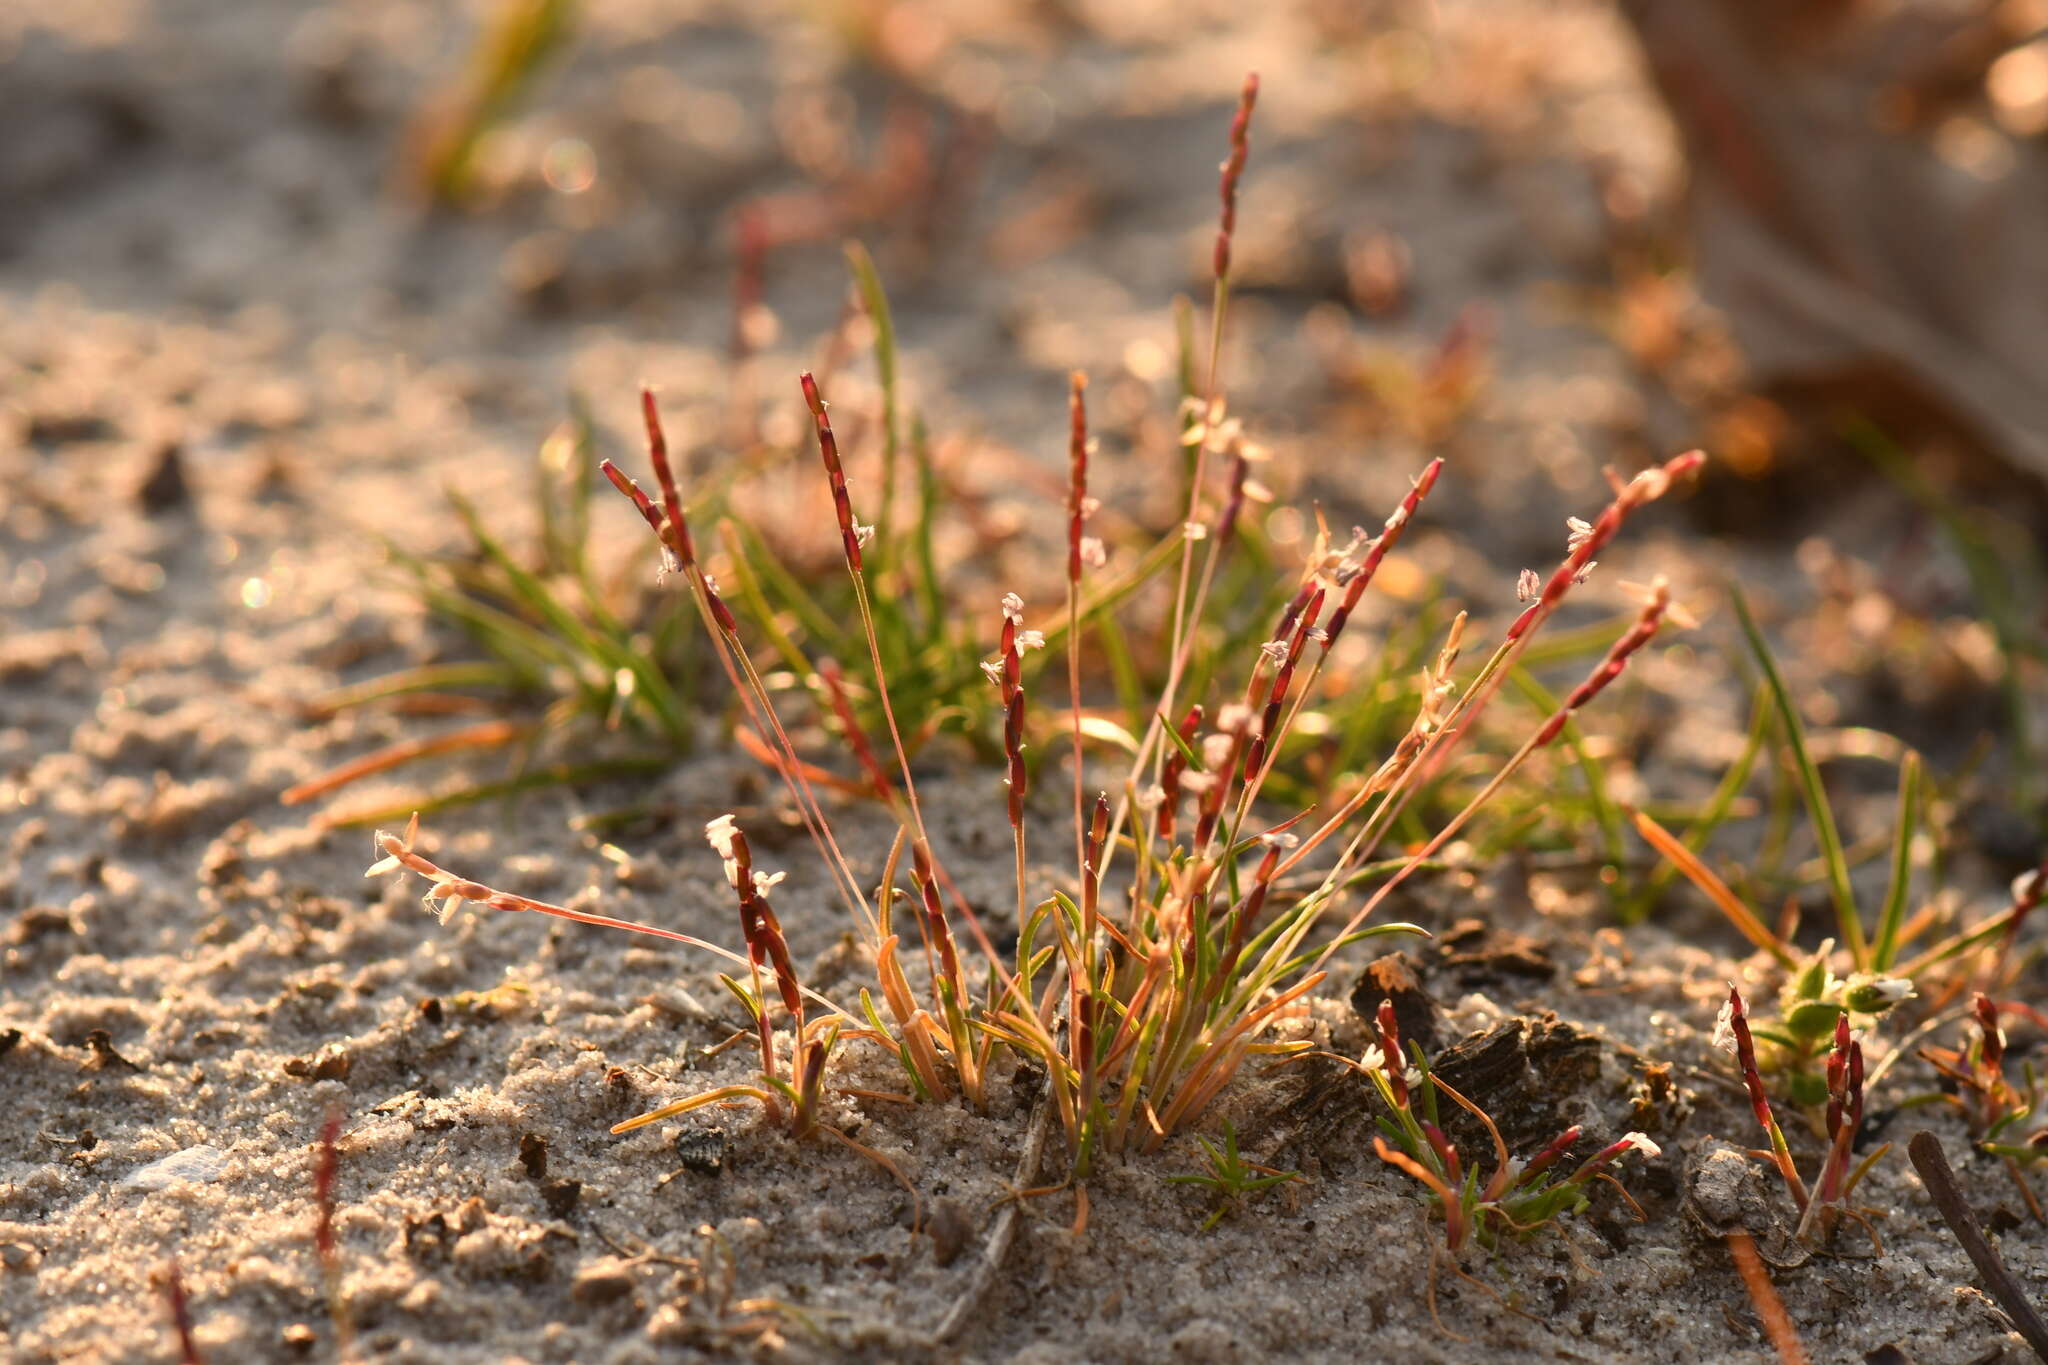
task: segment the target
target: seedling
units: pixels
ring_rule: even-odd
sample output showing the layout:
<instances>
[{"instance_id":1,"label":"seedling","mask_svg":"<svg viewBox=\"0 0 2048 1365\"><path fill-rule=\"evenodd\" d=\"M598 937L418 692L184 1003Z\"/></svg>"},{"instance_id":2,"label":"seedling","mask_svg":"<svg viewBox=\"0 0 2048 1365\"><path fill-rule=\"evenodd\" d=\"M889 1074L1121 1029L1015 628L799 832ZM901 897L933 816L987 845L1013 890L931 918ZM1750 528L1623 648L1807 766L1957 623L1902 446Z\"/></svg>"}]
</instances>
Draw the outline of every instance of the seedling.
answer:
<instances>
[{"instance_id":1,"label":"seedling","mask_svg":"<svg viewBox=\"0 0 2048 1365\"><path fill-rule=\"evenodd\" d=\"M1644 812L1630 812L1638 833L1706 896L1752 944L1770 956L1785 973L1776 1022L1753 1030L1770 1048L1760 1059L1765 1072L1783 1074L1792 1097L1803 1106L1818 1106L1826 1100L1827 1085L1818 1067L1844 1017L1852 1031L1867 1030L1906 1000L1956 989L1939 985L1940 969L1955 961L1970 966L2025 916L2024 895L2017 888L2013 905L2001 914L1986 916L1916 951L1909 951L1936 923L1932 910L1910 915L1915 846L1927 817L1926 781L1920 756L1908 750L1900 763L1896 812L1888 840L1891 875L1874 918L1860 911L1850 877L1850 862L1797 706L1739 590L1733 598L1744 635L1763 679L1758 698L1769 703L1768 719L1761 710L1742 758L1711 802L1708 819L1717 825L1753 763L1769 723L1775 723L1814 834L1837 932L1811 953L1802 952L1703 860L1700 854L1709 824L1680 839Z\"/></svg>"},{"instance_id":2,"label":"seedling","mask_svg":"<svg viewBox=\"0 0 2048 1365\"><path fill-rule=\"evenodd\" d=\"M2036 1221L2048 1221L2023 1168L2048 1160L2048 1126L2038 1122L2042 1112L2042 1084L2030 1063L2023 1067L2024 1084L2016 1086L2005 1077L2006 1038L1999 1017L2016 1014L2041 1021L2039 1013L2018 1002L1995 1002L1983 994L1975 995L1972 1009L1973 1037L1960 1049L1923 1048L1919 1055L1956 1086L1956 1093L1936 1093L1919 1102L1944 1102L1963 1114L1981 1150L2001 1160Z\"/></svg>"},{"instance_id":3,"label":"seedling","mask_svg":"<svg viewBox=\"0 0 2048 1365\"><path fill-rule=\"evenodd\" d=\"M203 1365L203 1358L196 1345L194 1324L189 1299L179 1266L174 1259L166 1263L158 1275L158 1281L179 1347L179 1365Z\"/></svg>"},{"instance_id":4,"label":"seedling","mask_svg":"<svg viewBox=\"0 0 2048 1365\"><path fill-rule=\"evenodd\" d=\"M1286 1171L1241 1159L1235 1127L1227 1119L1223 1125L1224 1140L1221 1147L1198 1135L1196 1139L1211 1166L1209 1172L1169 1175L1162 1178L1169 1183L1207 1186L1217 1197L1214 1206L1199 1231L1207 1232L1251 1195L1301 1178L1298 1172Z\"/></svg>"},{"instance_id":5,"label":"seedling","mask_svg":"<svg viewBox=\"0 0 2048 1365\"><path fill-rule=\"evenodd\" d=\"M1817 1180L1810 1188L1800 1175L1765 1092L1745 1005L1738 989L1733 986L1715 1027L1714 1041L1734 1056L1755 1116L1770 1142L1769 1150L1750 1153L1775 1167L1801 1215L1795 1234L1803 1242L1823 1244L1845 1217L1860 1223L1868 1234L1879 1257L1883 1247L1867 1217L1847 1204L1856 1186L1890 1147L1884 1143L1857 1163L1854 1159L1854 1141L1864 1114L1864 1066L1862 1044L1852 1036L1848 1011L1836 1010L1832 1045L1826 1061L1825 1137L1828 1145Z\"/></svg>"},{"instance_id":6,"label":"seedling","mask_svg":"<svg viewBox=\"0 0 2048 1365\"><path fill-rule=\"evenodd\" d=\"M336 1186L339 1169L339 1137L342 1121L342 1114L337 1110L329 1113L321 1128L313 1177L313 1196L316 1212L314 1242L335 1337L336 1359L346 1361L352 1357L354 1349L353 1324L343 1292L340 1254L335 1225Z\"/></svg>"},{"instance_id":7,"label":"seedling","mask_svg":"<svg viewBox=\"0 0 2048 1365\"><path fill-rule=\"evenodd\" d=\"M1377 1121L1382 1135L1374 1140L1380 1158L1427 1186L1446 1223L1445 1247L1455 1255L1470 1244L1494 1252L1510 1237L1526 1241L1565 1216L1582 1213L1589 1203L1586 1187L1596 1178L1610 1182L1640 1218L1641 1210L1607 1168L1632 1149L1652 1160L1662 1154L1659 1146L1641 1133L1630 1132L1561 1174L1561 1164L1584 1130L1569 1126L1531 1159L1515 1161L1490 1114L1435 1074L1419 1044L1410 1043L1405 1054L1391 1003L1383 1001L1375 1022L1377 1039L1352 1066L1370 1080L1387 1110ZM1494 1144L1496 1163L1490 1175L1451 1146L1440 1126L1439 1093L1474 1115Z\"/></svg>"},{"instance_id":8,"label":"seedling","mask_svg":"<svg viewBox=\"0 0 2048 1365\"><path fill-rule=\"evenodd\" d=\"M1596 1178L1610 1183L1640 1218L1643 1212L1610 1170L1631 1149L1653 1160L1662 1152L1647 1136L1632 1131L1563 1173L1562 1162L1583 1133L1581 1126L1571 1126L1525 1162L1513 1159L1491 1115L1435 1074L1418 1042L1404 1048L1391 1001L1382 1001L1374 1023L1374 1038L1359 1059L1335 1058L1364 1075L1378 1092L1385 1110L1378 1118L1374 1148L1381 1159L1424 1185L1446 1225L1442 1257L1432 1254L1428 1301L1435 1317L1435 1268L1441 1258L1462 1278L1476 1284L1457 1261L1469 1246L1494 1254L1510 1239L1527 1241L1565 1217L1580 1214L1589 1206L1588 1186ZM1460 1153L1447 1139L1440 1124L1439 1093L1476 1117L1493 1142L1495 1163L1490 1173Z\"/></svg>"}]
</instances>

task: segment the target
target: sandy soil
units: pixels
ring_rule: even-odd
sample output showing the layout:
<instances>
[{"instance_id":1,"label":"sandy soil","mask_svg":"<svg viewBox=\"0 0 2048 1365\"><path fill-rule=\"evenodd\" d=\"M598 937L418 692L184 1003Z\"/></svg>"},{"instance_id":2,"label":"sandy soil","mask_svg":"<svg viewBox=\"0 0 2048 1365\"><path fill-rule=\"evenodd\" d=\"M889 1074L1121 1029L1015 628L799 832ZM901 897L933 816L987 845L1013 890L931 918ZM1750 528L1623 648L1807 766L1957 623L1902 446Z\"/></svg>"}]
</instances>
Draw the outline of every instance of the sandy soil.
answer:
<instances>
[{"instance_id":1,"label":"sandy soil","mask_svg":"<svg viewBox=\"0 0 2048 1365\"><path fill-rule=\"evenodd\" d=\"M379 1360L624 1362L746 1352L795 1358L1771 1360L1727 1253L1681 1207L1716 1152L1757 1139L1708 1032L1720 983L1761 973L1697 906L1616 939L1600 898L1558 858L1509 859L1427 884L1400 911L1439 932L1471 916L1540 944L1549 973L1414 948L1448 1042L1527 1016L1566 1060L1518 1079L1501 1101L1530 1135L1583 1121L1591 1138L1647 1126L1665 1154L1632 1180L1646 1223L1603 1196L1588 1217L1485 1268L1498 1300L1447 1280L1439 1330L1424 1300L1434 1225L1408 1183L1377 1160L1359 1087L1308 1066L1248 1076L1220 1104L1254 1156L1305 1175L1202 1232L1203 1198L1159 1177L1200 1166L1192 1141L1100 1171L1083 1233L1065 1196L1039 1201L970 1329L943 1348L927 1335L964 1289L1026 1124L1028 1084L999 1084L989 1112L834 1102L840 1125L899 1164L943 1218L915 1233L905 1192L842 1148L792 1142L738 1110L612 1138L619 1118L746 1072L710 960L522 916L426 917L410 888L362 880L369 840L277 800L286 786L419 727L389 711L310 718L299 703L339 683L459 652L381 571L380 537L431 550L458 540L435 489L451 481L517 526L533 450L577 389L627 450L638 381L660 384L683 450L709 464L732 425L730 208L868 164L888 109L923 89L986 113L986 154L931 225L886 199L768 262L778 339L755 368L770 442L801 438L792 378L841 316L840 235L867 237L891 280L913 393L998 522L1049 537L1050 503L1000 472L1060 458L1064 371L1094 373L1110 507L1150 513L1175 293L1202 289L1221 136L1241 71L1266 78L1240 245L1245 285L1229 365L1240 408L1273 442L1282 497L1363 520L1403 486L1424 441L1332 371L1331 355L1424 358L1463 314L1491 329L1486 390L1442 446L1453 464L1409 558L1499 614L1520 566L1554 556L1565 516L1603 501L1601 474L1698 441L1730 385L1710 313L1683 303L1684 364L1653 373L1616 262L1678 192L1673 145L1616 19L1599 3L1020 7L969 20L945 6L854 7L837 28L802 6L592 3L576 46L493 153L494 198L470 214L423 216L390 189L408 113L460 60L474 7L398 0L290 7L128 0L52 21L38 4L0 8L0 627L0 1355L17 1362L176 1359L153 1272L176 1256L209 1361L337 1358L312 1242L311 1166L322 1115L340 1110L343 1288L362 1354ZM1871 478L1745 483L1723 476L1687 504L1646 515L1613 557L1618 578L1667 572L1707 619L1698 641L1651 655L1597 732L1642 752L1641 790L1696 798L1739 745L1741 697L1716 584L1734 570L1767 606L1817 720L1892 728L1945 764L1969 758L1996 715L1964 577L1911 506ZM731 908L700 824L725 810L774 829L758 767L716 745L656 782L543 794L434 821L428 849L514 890L731 940ZM1887 1255L1845 1241L1776 1277L1816 1360L2017 1361L2023 1350L1896 1152L1867 1184ZM1952 893L1990 904L2031 845L1990 764L1955 799ZM971 897L1000 903L1004 837L994 773L934 774L940 841ZM792 874L777 903L823 990L843 925L800 838L765 851ZM1995 1166L1965 1161L1966 1188L2028 1288L2048 1291L2048 1247ZM1405 298L1377 317L1356 256L1374 232L1406 242ZM600 849L570 817L651 798L669 817ZM1315 1010L1330 1045L1356 1049L1352 956ZM809 527L811 485L769 480L760 513L795 540ZM595 155L595 183L563 194L546 178L566 138ZM1841 793L1865 834L1883 824L1883 771ZM887 835L871 810L838 817L873 875ZM1876 1141L1926 1121L1960 1154L1961 1124L1919 1109L1883 1115ZM834 390L849 413L871 400L864 361ZM1878 1108L1932 1087L1906 1060ZM850 1082L888 1086L881 1062L853 1051Z\"/></svg>"}]
</instances>

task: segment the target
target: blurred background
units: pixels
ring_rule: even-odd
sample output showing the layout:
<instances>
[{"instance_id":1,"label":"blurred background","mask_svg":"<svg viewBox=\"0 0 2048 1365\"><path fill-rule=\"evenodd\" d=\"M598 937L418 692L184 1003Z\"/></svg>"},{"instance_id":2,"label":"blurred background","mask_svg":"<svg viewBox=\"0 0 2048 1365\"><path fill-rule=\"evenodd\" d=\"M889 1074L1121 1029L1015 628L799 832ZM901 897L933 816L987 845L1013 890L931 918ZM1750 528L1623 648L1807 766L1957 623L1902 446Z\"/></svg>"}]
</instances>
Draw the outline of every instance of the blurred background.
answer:
<instances>
[{"instance_id":1,"label":"blurred background","mask_svg":"<svg viewBox=\"0 0 2048 1365\"><path fill-rule=\"evenodd\" d=\"M0 0L0 1058L1 1317L48 1360L153 1340L161 1312L143 1276L167 1246L191 1247L215 1332L255 1359L303 1307L256 1281L304 1250L277 1210L304 1196L303 1148L330 1102L364 1122L346 1179L403 1200L374 1234L408 1250L479 1181L513 1209L516 1127L545 1107L561 1170L624 1200L650 1183L603 1129L685 1055L675 982L718 1000L706 962L500 917L437 929L398 888L361 882L365 824L424 810L453 867L728 940L731 914L702 822L736 810L792 881L780 904L805 959L845 929L774 801L640 522L593 474L599 454L645 472L635 388L657 388L707 560L737 602L807 753L852 772L807 656L862 657L796 374L823 380L864 513L896 457L899 516L877 540L885 641L924 762L958 782L964 892L1003 913L996 769L954 763L1000 728L980 673L1010 589L1038 614L1062 592L1068 372L1086 372L1109 581L1137 585L1089 678L1090 700L1141 729L1170 608L1152 556L1185 516L1182 395L1206 342L1220 162L1245 73L1262 77L1240 205L1221 388L1269 459L1218 592L1217 675L1235 682L1327 528L1378 527L1432 457L1446 471L1328 670L1276 798L1318 802L1400 735L1457 603L1485 640L1517 611L1517 574L1551 566L1621 473L1703 446L1704 477L1633 519L1474 747L1512 750L1635 613L1624 583L1666 573L1699 629L1669 632L1474 828L1454 906L1523 911L1595 978L1617 923L1635 922L1655 994L1586 989L1662 1039L1742 947L1621 825L1623 800L1689 826L1737 888L1817 941L1829 899L1728 589L1747 592L1808 723L1861 880L1883 880L1906 749L1927 755L1929 915L1995 902L2043 854L2048 650L2048 0L327 0ZM891 1190L807 1166L816 1221L742 1246L758 1273L849 1286L847 1228L889 1227ZM1099 1222L1220 1318L1265 1311L1225 1240L1203 1270L1140 1220ZM204 1142L237 1149L221 1212L181 1195L117 1207L111 1175ZM420 1301L443 1360L484 1321L539 1338L551 1302L502 1276L495 1295ZM1289 1307L1345 1301L1392 1223L1369 1201L1323 1217L1332 1288ZM679 1186L646 1226L772 1216L758 1166L746 1179ZM954 1162L961 1132L918 1115L892 1138ZM1675 1249L1647 1305L1707 1283ZM415 1053L446 998L465 1050ZM1016 1135L995 1122L982 1132L989 1199ZM1315 1329L1351 1351L1357 1328L1336 1308Z\"/></svg>"},{"instance_id":2,"label":"blurred background","mask_svg":"<svg viewBox=\"0 0 2048 1365\"><path fill-rule=\"evenodd\" d=\"M1334 528L1378 519L1429 455L1452 464L1433 509L1458 534L1417 547L1424 569L1497 602L1521 565L1549 561L1566 517L1603 497L1601 472L1703 444L1714 469L1664 563L1702 586L1733 570L1804 614L1798 652L1847 687L1840 714L1966 759L1994 732L2020 743L2040 650L2048 243L2048 50L2040 3L1609 3L1604 0L1169 5L853 3L731 5L622 0L375 0L253 7L180 0L98 0L61 9L7 0L0 33L0 397L13 437L12 499L176 498L215 479L225 495L207 547L229 618L361 605L306 559L320 529L436 546L453 526L439 483L477 489L509 526L535 448L580 393L600 431L630 450L635 383L661 387L687 461L710 470L751 452L748 515L799 568L829 566L830 541L806 534L817 491L800 454L794 371L830 369L859 454L874 383L842 248L864 242L891 296L906 385L957 513L935 528L951 562L1025 585L1059 486L1065 372L1090 373L1104 497L1137 527L1172 522L1179 486L1157 476L1174 418L1175 298L1205 302L1222 136L1244 72L1265 78L1242 212L1226 370L1233 408L1275 452L1273 546L1298 553L1320 506ZM164 576L160 541L101 528L133 569L102 554L18 556L9 598L19 630L111 621Z\"/></svg>"}]
</instances>

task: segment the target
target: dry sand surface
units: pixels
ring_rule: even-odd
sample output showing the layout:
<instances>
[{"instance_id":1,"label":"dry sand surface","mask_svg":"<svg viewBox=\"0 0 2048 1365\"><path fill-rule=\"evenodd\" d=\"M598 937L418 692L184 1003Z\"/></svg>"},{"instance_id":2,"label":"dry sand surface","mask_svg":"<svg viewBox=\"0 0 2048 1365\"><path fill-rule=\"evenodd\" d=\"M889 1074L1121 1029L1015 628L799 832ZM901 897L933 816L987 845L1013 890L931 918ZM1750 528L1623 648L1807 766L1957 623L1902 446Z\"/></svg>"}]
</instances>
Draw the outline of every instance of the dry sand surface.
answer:
<instances>
[{"instance_id":1,"label":"dry sand surface","mask_svg":"<svg viewBox=\"0 0 2048 1365\"><path fill-rule=\"evenodd\" d=\"M1633 468L1700 438L1687 387L1647 375L1615 292L1613 203L1669 204L1678 180L1672 141L1608 7L1576 0L1274 5L807 6L590 1L576 42L495 151L496 196L470 213L422 215L391 188L407 117L459 61L479 6L412 0L266 5L138 0L60 7L0 0L0 1356L11 1362L176 1360L156 1272L177 1258L207 1361L337 1360L313 1239L312 1164L324 1114L343 1115L338 1193L343 1295L362 1357L398 1361L648 1361L735 1354L806 1359L1752 1361L1774 1359L1724 1248L1684 1207L1699 1179L1730 1201L1728 1148L1760 1141L1710 1029L1723 982L1766 975L1722 922L1678 894L1661 920L1620 937L1570 848L1418 879L1397 910L1440 935L1409 949L1441 1009L1440 1042L1510 1026L1526 1039L1490 1100L1523 1144L1580 1121L1592 1142L1647 1127L1664 1153L1626 1176L1647 1222L1605 1192L1567 1228L1473 1266L1492 1294L1441 1276L1439 1330L1424 1297L1441 1224L1374 1152L1367 1092L1333 1067L1250 1068L1218 1105L1254 1158L1303 1174L1202 1231L1205 1197L1160 1177L1202 1168L1191 1138L1098 1171L1083 1232L1066 1193L1029 1201L1009 1260L953 1343L929 1334L967 1288L1028 1122L1032 1078L1000 1075L987 1110L829 1100L831 1121L900 1166L926 1206L844 1147L792 1141L746 1108L698 1113L619 1138L609 1124L748 1071L710 958L534 916L422 912L416 887L363 879L370 839L278 798L293 782L440 722L369 707L322 718L302 703L339 684L466 651L398 586L382 544L439 552L461 542L438 489L459 486L515 538L527 534L532 453L579 391L633 468L634 386L657 384L693 468L714 468L733 419L729 210L870 159L889 108L940 95L986 114L980 151L927 220L886 198L769 259L766 298L780 332L753 369L767 441L800 449L794 378L841 316L844 234L867 238L891 283L911 387L961 488L1018 559L1057 536L1065 370L1095 375L1104 499L1116 515L1157 519L1176 293L1203 291L1220 143L1241 71L1265 76L1239 246L1244 284L1228 365L1239 410L1273 446L1276 491L1342 525L1382 515L1424 455L1331 373L1331 347L1424 357L1470 304L1486 309L1490 378L1404 562L1501 617L1520 566L1555 559L1566 517L1604 502L1603 463ZM1902 730L1938 764L1961 763L1994 716L1961 577L1910 505L1869 479L1757 525L1756 494L1723 485L1642 518L1611 556L1614 579L1666 574L1707 620L1694 646L1650 654L1588 729L1642 755L1627 794L1697 801L1740 747L1744 697L1718 581L1732 570L1751 582L1817 715ZM713 736L668 774L440 814L422 845L447 864L519 892L736 942L731 903L701 824L734 810L789 879L776 901L817 989L849 1000L862 980L828 884L755 763ZM1864 1186L1886 1255L1850 1231L1817 1256L1765 1239L1785 1302L1816 1360L2017 1361L2024 1351L1896 1149ZM1933 1127L2023 1285L2048 1292L2042 1229L1945 1110L1892 1110L1934 1077L1908 1057L1876 1098L1878 1141ZM1008 838L994 770L938 747L925 760L937 842L973 901L1005 905ZM833 538L808 461L762 476L755 512L826 574ZM2009 816L1992 810L1952 850L1953 894L1994 906L2013 871ZM1904 580L1950 673L1886 668L1887 625L1849 607ZM1365 1042L1347 997L1364 949L1343 955L1304 1028L1340 1052ZM1374 231L1407 243L1406 299L1377 318L1359 251ZM890 832L880 812L850 803L834 818L862 876L877 877ZM1840 794L1860 836L1883 831L1889 770L1850 767ZM348 799L380 801L503 763L479 759L363 783ZM651 576L628 508L599 507L609 567ZM873 410L872 363L856 354L834 391L850 422ZM601 840L571 819L633 802L658 813ZM846 1084L899 1088L886 1057L850 1046ZM561 193L562 160L583 146L595 157L589 188ZM989 564L959 563L964 600L993 602ZM1445 932L1473 917L1521 944ZM941 549L961 560L977 534L948 525ZM1756 1168L1750 1197L1787 1215Z\"/></svg>"}]
</instances>

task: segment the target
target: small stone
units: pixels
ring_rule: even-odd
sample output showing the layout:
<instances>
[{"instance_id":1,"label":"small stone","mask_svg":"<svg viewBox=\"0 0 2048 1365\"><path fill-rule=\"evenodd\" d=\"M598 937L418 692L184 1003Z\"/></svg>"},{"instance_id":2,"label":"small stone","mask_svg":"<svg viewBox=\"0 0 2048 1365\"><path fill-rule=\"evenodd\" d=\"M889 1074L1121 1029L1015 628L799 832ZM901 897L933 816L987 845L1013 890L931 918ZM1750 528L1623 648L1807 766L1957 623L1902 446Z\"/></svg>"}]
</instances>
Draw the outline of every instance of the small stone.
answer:
<instances>
[{"instance_id":1,"label":"small stone","mask_svg":"<svg viewBox=\"0 0 2048 1365\"><path fill-rule=\"evenodd\" d=\"M288 1059L283 1068L287 1075L300 1079L323 1080L345 1080L352 1069L352 1059L337 1047L330 1046L311 1056Z\"/></svg>"},{"instance_id":2,"label":"small stone","mask_svg":"<svg viewBox=\"0 0 2048 1365\"><path fill-rule=\"evenodd\" d=\"M91 1054L85 1064L85 1069L95 1071L108 1070L126 1072L140 1072L142 1068L119 1054L113 1046L110 1033L105 1029L93 1029L86 1034L85 1043Z\"/></svg>"},{"instance_id":3,"label":"small stone","mask_svg":"<svg viewBox=\"0 0 2048 1365\"><path fill-rule=\"evenodd\" d=\"M935 1202L925 1228L932 1240L934 1261L941 1267L949 1266L968 1245L974 1234L974 1220L963 1205L951 1198L941 1198Z\"/></svg>"},{"instance_id":4,"label":"small stone","mask_svg":"<svg viewBox=\"0 0 2048 1365\"><path fill-rule=\"evenodd\" d=\"M290 1324L282 1330L281 1337L284 1345L297 1353L307 1353L317 1342L317 1335L309 1325L301 1322Z\"/></svg>"},{"instance_id":5,"label":"small stone","mask_svg":"<svg viewBox=\"0 0 2048 1365\"><path fill-rule=\"evenodd\" d=\"M18 1242L0 1243L0 1266L11 1272L18 1271L32 1271L40 1264L41 1254L37 1249L27 1244Z\"/></svg>"},{"instance_id":6,"label":"small stone","mask_svg":"<svg viewBox=\"0 0 2048 1365\"><path fill-rule=\"evenodd\" d=\"M190 491L184 472L181 447L176 441L162 443L158 450L152 471L137 488L137 500L147 514L157 515L181 506L189 501Z\"/></svg>"},{"instance_id":7,"label":"small stone","mask_svg":"<svg viewBox=\"0 0 2048 1365\"><path fill-rule=\"evenodd\" d=\"M519 1148L518 1159L529 1178L537 1181L545 1179L547 1172L549 1148L547 1139L539 1134L528 1133L521 1136Z\"/></svg>"},{"instance_id":8,"label":"small stone","mask_svg":"<svg viewBox=\"0 0 2048 1365\"><path fill-rule=\"evenodd\" d=\"M580 1201L582 1187L580 1182L572 1179L557 1179L544 1182L541 1188L542 1202L556 1218L567 1218L575 1209Z\"/></svg>"},{"instance_id":9,"label":"small stone","mask_svg":"<svg viewBox=\"0 0 2048 1365\"><path fill-rule=\"evenodd\" d=\"M571 1297L577 1302L587 1304L600 1304L616 1302L631 1295L634 1289L634 1279L617 1260L604 1260L585 1266L576 1273L571 1286Z\"/></svg>"}]
</instances>

